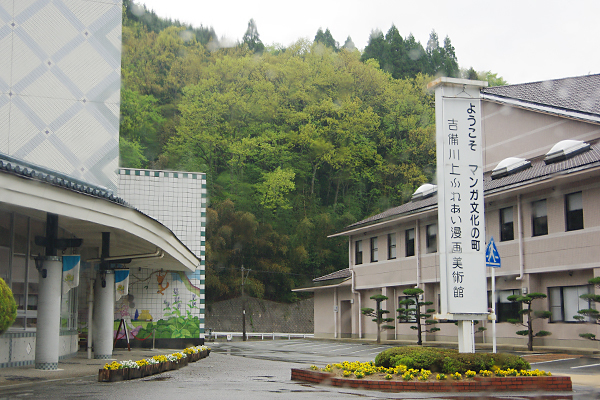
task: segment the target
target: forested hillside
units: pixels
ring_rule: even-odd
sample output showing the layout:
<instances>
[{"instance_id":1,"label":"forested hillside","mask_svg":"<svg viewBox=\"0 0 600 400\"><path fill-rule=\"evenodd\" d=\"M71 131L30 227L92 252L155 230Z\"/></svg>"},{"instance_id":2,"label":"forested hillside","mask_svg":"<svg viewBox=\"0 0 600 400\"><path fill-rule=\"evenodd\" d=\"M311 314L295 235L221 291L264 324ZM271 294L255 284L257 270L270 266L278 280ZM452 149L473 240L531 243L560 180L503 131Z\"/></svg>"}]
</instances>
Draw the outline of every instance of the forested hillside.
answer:
<instances>
[{"instance_id":1,"label":"forested hillside","mask_svg":"<svg viewBox=\"0 0 600 400\"><path fill-rule=\"evenodd\" d=\"M341 48L328 31L319 30L314 41L301 40L286 48L264 46L252 19L241 44L222 49L213 29L186 27L176 21L166 21L125 1L123 40L121 124L121 164L128 167L168 169L207 172L209 199L206 252L208 302L240 295L241 266L251 270L246 288L252 296L290 302L297 297L289 289L309 282L313 278L348 266L348 244L345 238L326 239L329 235L356 221L406 201L420 184L430 181L435 173L434 110L433 97L424 87L437 74L457 76L461 73L449 37L440 48L436 38L424 48L410 36L403 40L394 26L385 37L375 32L363 54L355 49L350 37Z\"/></svg>"}]
</instances>

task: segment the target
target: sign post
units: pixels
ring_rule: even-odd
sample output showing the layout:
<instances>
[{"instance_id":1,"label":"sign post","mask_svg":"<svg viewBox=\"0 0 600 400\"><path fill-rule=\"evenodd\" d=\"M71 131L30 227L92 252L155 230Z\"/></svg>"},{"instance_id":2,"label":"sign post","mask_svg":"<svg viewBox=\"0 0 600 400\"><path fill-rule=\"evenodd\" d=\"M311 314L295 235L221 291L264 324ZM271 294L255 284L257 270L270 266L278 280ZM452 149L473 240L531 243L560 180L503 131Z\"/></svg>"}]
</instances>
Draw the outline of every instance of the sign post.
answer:
<instances>
[{"instance_id":1,"label":"sign post","mask_svg":"<svg viewBox=\"0 0 600 400\"><path fill-rule=\"evenodd\" d=\"M497 346L496 323L496 301L495 278L495 269L501 267L501 261L496 245L492 236L487 246L486 251L486 267L492 267L491 280L492 302L492 317L493 315L492 324L493 346L493 353L497 353Z\"/></svg>"},{"instance_id":2,"label":"sign post","mask_svg":"<svg viewBox=\"0 0 600 400\"><path fill-rule=\"evenodd\" d=\"M459 351L465 353L474 352L473 320L483 320L488 318L487 295L487 282L485 266L485 224L483 178L481 112L480 88L487 86L487 82L442 77L430 83L427 87L435 89L438 209L441 311L434 318L458 320L458 339Z\"/></svg>"}]
</instances>

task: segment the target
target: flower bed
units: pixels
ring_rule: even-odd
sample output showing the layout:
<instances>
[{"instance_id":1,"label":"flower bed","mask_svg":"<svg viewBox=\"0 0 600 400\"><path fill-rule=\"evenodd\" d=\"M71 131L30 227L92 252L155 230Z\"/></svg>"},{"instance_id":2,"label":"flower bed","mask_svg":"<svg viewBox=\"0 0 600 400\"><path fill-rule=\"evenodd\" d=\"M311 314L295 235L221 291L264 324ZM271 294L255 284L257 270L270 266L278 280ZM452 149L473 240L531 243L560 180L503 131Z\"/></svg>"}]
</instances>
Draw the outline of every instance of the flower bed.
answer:
<instances>
[{"instance_id":1,"label":"flower bed","mask_svg":"<svg viewBox=\"0 0 600 400\"><path fill-rule=\"evenodd\" d=\"M400 392L405 391L440 392L527 391L572 391L572 385L570 377L554 377L549 373L537 370L522 370L493 368L494 370L468 371L464 374L457 373L446 375L442 373L435 374L428 370L409 369L402 365L393 368L377 367L372 363L344 362L340 364L328 365L322 369L312 365L310 370L292 369L291 379L309 382L376 390Z\"/></svg>"},{"instance_id":2,"label":"flower bed","mask_svg":"<svg viewBox=\"0 0 600 400\"><path fill-rule=\"evenodd\" d=\"M195 346L186 348L181 352L165 355L159 355L146 359L135 361L129 360L120 362L114 361L110 364L106 363L103 369L99 369L98 382L113 382L125 380L141 378L170 370L177 369L188 365L188 363L197 361L208 356L210 352L210 348L203 346Z\"/></svg>"}]
</instances>

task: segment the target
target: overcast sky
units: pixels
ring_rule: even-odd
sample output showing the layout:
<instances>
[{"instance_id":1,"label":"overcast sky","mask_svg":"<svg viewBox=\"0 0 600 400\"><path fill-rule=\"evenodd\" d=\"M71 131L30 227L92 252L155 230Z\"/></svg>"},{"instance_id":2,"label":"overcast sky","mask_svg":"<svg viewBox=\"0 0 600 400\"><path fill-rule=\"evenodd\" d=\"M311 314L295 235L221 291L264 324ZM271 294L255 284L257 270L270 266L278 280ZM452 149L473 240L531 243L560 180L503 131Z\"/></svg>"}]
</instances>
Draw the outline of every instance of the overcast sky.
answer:
<instances>
[{"instance_id":1,"label":"overcast sky","mask_svg":"<svg viewBox=\"0 0 600 400\"><path fill-rule=\"evenodd\" d=\"M366 45L372 30L379 29L385 34L393 23L404 38L411 32L425 48L431 29L436 30L442 46L444 36L449 36L455 49L460 67L496 72L511 84L554 79L600 72L600 53L599 49L600 31L600 0L545 0L505 0L492 2L484 0L423 0L419 1L383 0L304 0L293 2L277 0L233 0L211 1L189 0L136 0L163 17L168 17L199 26L212 27L218 36L240 42L251 18L255 19L261 39L265 45L276 43L286 46L302 37L313 40L318 29L329 28L335 40L343 44L349 35L361 51Z\"/></svg>"}]
</instances>

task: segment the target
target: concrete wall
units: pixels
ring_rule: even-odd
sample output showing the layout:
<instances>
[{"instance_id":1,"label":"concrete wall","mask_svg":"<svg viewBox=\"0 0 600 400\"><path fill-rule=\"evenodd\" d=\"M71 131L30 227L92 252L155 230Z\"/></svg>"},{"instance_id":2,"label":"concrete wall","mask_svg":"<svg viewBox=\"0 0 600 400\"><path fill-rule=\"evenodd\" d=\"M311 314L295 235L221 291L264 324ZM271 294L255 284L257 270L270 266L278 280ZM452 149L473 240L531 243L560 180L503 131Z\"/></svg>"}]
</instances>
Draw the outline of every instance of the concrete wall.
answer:
<instances>
[{"instance_id":1,"label":"concrete wall","mask_svg":"<svg viewBox=\"0 0 600 400\"><path fill-rule=\"evenodd\" d=\"M0 336L0 368L15 367L34 364L35 354L36 332L6 332ZM78 333L76 332L61 332L59 343L59 359L64 359L74 356L78 350Z\"/></svg>"}]
</instances>

